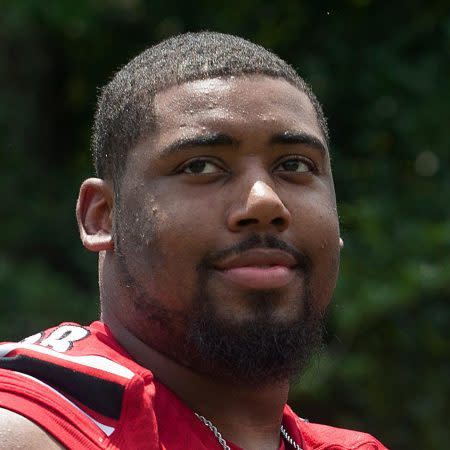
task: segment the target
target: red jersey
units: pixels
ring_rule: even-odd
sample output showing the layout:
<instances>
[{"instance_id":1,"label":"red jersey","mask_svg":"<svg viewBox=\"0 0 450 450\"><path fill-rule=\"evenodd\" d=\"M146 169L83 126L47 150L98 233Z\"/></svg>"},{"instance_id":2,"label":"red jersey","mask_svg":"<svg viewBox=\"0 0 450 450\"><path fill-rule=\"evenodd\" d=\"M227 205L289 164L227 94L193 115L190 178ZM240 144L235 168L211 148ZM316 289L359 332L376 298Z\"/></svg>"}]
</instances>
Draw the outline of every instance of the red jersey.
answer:
<instances>
[{"instance_id":1,"label":"red jersey","mask_svg":"<svg viewBox=\"0 0 450 450\"><path fill-rule=\"evenodd\" d=\"M153 376L152 372L137 364L116 341L107 327L102 322L95 322L86 328L74 323L66 323L29 337L17 343L0 343L0 406L18 413L36 423L69 449L97 450L102 449L141 450L218 450L222 448L214 434L197 418L192 410ZM286 405L283 416L283 424L292 438L305 450L344 450L348 449L369 450L386 449L381 443L368 434L310 423L301 419ZM279 450L290 450L290 445L281 441ZM232 450L240 450L235 445L228 443Z\"/></svg>"}]
</instances>

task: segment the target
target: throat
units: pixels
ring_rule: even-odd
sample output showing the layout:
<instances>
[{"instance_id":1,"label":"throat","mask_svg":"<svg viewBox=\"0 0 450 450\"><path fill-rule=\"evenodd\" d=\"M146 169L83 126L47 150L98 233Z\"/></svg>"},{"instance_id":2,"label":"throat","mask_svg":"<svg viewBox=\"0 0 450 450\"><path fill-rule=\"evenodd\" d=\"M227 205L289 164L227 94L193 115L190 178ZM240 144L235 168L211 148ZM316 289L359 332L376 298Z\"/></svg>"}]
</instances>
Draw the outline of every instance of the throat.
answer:
<instances>
[{"instance_id":1,"label":"throat","mask_svg":"<svg viewBox=\"0 0 450 450\"><path fill-rule=\"evenodd\" d=\"M156 378L175 394L193 411L211 421L220 432L225 440L247 450L278 450L280 442L280 427L289 390L289 379L281 380L268 384L240 384L235 380L231 380L196 371L194 367L187 367L138 339L111 311L103 310L102 319L110 329L116 339L132 357L137 363L150 370Z\"/></svg>"},{"instance_id":2,"label":"throat","mask_svg":"<svg viewBox=\"0 0 450 450\"><path fill-rule=\"evenodd\" d=\"M224 450L231 450L229 443L224 437L216 426L209 420L199 414L195 413L196 417L210 430ZM276 441L272 442L263 437L263 441L259 442L257 440L253 440L250 442L244 444L240 444L241 448L245 448L248 450L268 450L273 449L278 450L280 446L281 442L277 444ZM295 450L303 450L301 446L292 438L286 429L282 424L280 430L280 440L284 440L285 444L291 447Z\"/></svg>"}]
</instances>

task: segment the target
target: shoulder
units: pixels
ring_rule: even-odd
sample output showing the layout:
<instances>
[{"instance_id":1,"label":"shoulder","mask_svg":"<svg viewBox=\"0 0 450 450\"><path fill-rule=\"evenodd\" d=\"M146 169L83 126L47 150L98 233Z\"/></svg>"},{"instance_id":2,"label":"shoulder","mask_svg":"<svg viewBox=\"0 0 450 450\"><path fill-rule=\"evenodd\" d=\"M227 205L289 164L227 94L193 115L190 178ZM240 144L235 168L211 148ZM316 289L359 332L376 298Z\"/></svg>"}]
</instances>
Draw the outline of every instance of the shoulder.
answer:
<instances>
[{"instance_id":1,"label":"shoulder","mask_svg":"<svg viewBox=\"0 0 450 450\"><path fill-rule=\"evenodd\" d=\"M388 450L385 446L375 438L368 433L340 428L309 422L298 417L287 405L284 412L283 421L290 432L303 443L305 449L314 450Z\"/></svg>"},{"instance_id":2,"label":"shoulder","mask_svg":"<svg viewBox=\"0 0 450 450\"><path fill-rule=\"evenodd\" d=\"M309 443L312 448L344 450L350 449L357 450L386 450L385 446L370 434L362 432L340 428L333 427L316 423L302 422L301 427L302 435L305 441Z\"/></svg>"},{"instance_id":3,"label":"shoulder","mask_svg":"<svg viewBox=\"0 0 450 450\"><path fill-rule=\"evenodd\" d=\"M117 371L122 374L118 366L133 366L133 362L113 337L106 325L100 322L95 322L89 326L84 326L74 323L63 323L55 327L37 333L27 337L18 342L8 342L0 343L0 357L37 358L62 365L78 364L82 366L91 366L95 369L98 365L106 370L110 369L113 373Z\"/></svg>"},{"instance_id":4,"label":"shoulder","mask_svg":"<svg viewBox=\"0 0 450 450\"><path fill-rule=\"evenodd\" d=\"M26 448L30 450L57 450L65 448L45 431L33 422L26 418L18 414L6 409L0 408L0 442L2 442L2 448L7 448L12 450Z\"/></svg>"},{"instance_id":5,"label":"shoulder","mask_svg":"<svg viewBox=\"0 0 450 450\"><path fill-rule=\"evenodd\" d=\"M131 395L144 390L142 375L135 373L133 364L103 325L98 323L85 328L77 324L66 323L36 334L17 342L0 343L0 408L6 408L3 412L4 418L0 424L0 438L10 429L12 433L6 447L0 444L0 448L30 448L34 449L69 448L97 449L99 443L104 443L115 430L121 428L122 409L127 407ZM48 438L47 432L67 447L49 447L41 445L30 447L26 445L18 446L12 445L16 440L33 432L43 439ZM126 416L127 424L130 419Z\"/></svg>"}]
</instances>

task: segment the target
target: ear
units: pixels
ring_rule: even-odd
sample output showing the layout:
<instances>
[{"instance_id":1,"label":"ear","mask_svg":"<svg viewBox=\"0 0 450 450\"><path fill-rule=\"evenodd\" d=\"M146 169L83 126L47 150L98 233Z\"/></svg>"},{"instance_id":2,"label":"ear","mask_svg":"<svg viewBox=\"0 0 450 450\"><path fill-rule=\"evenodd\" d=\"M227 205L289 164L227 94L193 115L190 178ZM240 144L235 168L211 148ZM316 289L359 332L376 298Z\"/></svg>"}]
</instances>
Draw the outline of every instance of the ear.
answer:
<instances>
[{"instance_id":1,"label":"ear","mask_svg":"<svg viewBox=\"0 0 450 450\"><path fill-rule=\"evenodd\" d=\"M113 249L112 228L112 220L113 194L111 185L104 180L97 178L89 178L82 183L80 190L76 208L76 215L80 233L80 237L85 248L91 251L96 252Z\"/></svg>"}]
</instances>

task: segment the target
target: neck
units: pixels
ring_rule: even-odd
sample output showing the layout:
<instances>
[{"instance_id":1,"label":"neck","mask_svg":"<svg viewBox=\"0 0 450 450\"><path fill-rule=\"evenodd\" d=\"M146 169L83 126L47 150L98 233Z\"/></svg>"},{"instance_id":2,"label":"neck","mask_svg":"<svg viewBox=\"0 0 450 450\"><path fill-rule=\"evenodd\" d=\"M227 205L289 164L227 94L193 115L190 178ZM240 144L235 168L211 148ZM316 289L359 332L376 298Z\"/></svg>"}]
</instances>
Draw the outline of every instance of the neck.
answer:
<instances>
[{"instance_id":1,"label":"neck","mask_svg":"<svg viewBox=\"0 0 450 450\"><path fill-rule=\"evenodd\" d=\"M201 374L178 363L147 345L140 340L122 324L115 314L110 311L103 309L102 314L102 321L108 326L115 337L133 358L139 364L153 372L154 376L178 396L194 411L210 420L218 429L226 440L246 449L270 450L279 449L281 420L289 389L289 381L285 381L263 387L253 386L242 386L233 381L220 380L205 374Z\"/></svg>"}]
</instances>

